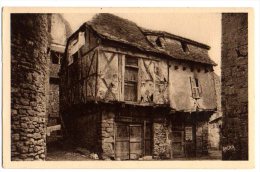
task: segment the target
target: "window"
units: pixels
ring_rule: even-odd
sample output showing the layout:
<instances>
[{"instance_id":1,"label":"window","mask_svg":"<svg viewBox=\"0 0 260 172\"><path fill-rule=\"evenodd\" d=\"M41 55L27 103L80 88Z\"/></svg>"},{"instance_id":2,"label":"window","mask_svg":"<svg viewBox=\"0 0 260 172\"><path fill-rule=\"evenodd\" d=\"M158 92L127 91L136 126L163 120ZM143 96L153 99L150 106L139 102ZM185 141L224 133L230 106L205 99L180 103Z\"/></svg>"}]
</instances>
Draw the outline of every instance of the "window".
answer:
<instances>
[{"instance_id":1,"label":"window","mask_svg":"<svg viewBox=\"0 0 260 172\"><path fill-rule=\"evenodd\" d=\"M188 141L192 141L193 139L192 127L190 126L186 126L185 129L185 140Z\"/></svg>"},{"instance_id":2,"label":"window","mask_svg":"<svg viewBox=\"0 0 260 172\"><path fill-rule=\"evenodd\" d=\"M64 54L57 52L53 51L49 52L51 53L50 56L52 64L60 64L60 61L63 55Z\"/></svg>"},{"instance_id":3,"label":"window","mask_svg":"<svg viewBox=\"0 0 260 172\"><path fill-rule=\"evenodd\" d=\"M199 82L197 78L195 78L195 83L196 87L199 87L199 83L197 82Z\"/></svg>"},{"instance_id":4,"label":"window","mask_svg":"<svg viewBox=\"0 0 260 172\"><path fill-rule=\"evenodd\" d=\"M158 47L162 47L162 43L160 39L160 38L159 36L156 40L156 44Z\"/></svg>"},{"instance_id":5,"label":"window","mask_svg":"<svg viewBox=\"0 0 260 172\"><path fill-rule=\"evenodd\" d=\"M130 56L126 56L125 61L125 77L124 82L125 80L124 89L124 97L125 101L137 101L137 92L138 74L138 58Z\"/></svg>"},{"instance_id":6,"label":"window","mask_svg":"<svg viewBox=\"0 0 260 172\"><path fill-rule=\"evenodd\" d=\"M79 32L78 35L75 36L73 40L70 41L68 48L68 65L72 64L73 62L77 61L78 57L78 52L81 47L85 45L85 33L83 32Z\"/></svg>"},{"instance_id":7,"label":"window","mask_svg":"<svg viewBox=\"0 0 260 172\"><path fill-rule=\"evenodd\" d=\"M201 97L202 91L199 81L197 78L190 77L190 81L191 87L192 97L195 99L199 99Z\"/></svg>"},{"instance_id":8,"label":"window","mask_svg":"<svg viewBox=\"0 0 260 172\"><path fill-rule=\"evenodd\" d=\"M184 52L189 52L189 48L188 48L187 44L182 42L181 45Z\"/></svg>"}]
</instances>

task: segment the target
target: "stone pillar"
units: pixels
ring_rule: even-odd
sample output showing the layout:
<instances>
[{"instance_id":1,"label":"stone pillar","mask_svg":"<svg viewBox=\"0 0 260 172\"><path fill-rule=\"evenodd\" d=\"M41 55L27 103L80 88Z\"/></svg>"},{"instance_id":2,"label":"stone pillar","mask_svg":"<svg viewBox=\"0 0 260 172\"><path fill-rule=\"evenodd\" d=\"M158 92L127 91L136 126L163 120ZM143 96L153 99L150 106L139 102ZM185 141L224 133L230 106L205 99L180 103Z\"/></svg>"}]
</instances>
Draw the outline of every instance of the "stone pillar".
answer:
<instances>
[{"instance_id":1,"label":"stone pillar","mask_svg":"<svg viewBox=\"0 0 260 172\"><path fill-rule=\"evenodd\" d=\"M102 154L102 159L111 159L115 158L115 154L114 147L115 143L114 142L115 138L114 137L114 121L115 115L113 112L107 111L103 111L102 113L101 130L101 134Z\"/></svg>"},{"instance_id":2,"label":"stone pillar","mask_svg":"<svg viewBox=\"0 0 260 172\"><path fill-rule=\"evenodd\" d=\"M169 134L171 133L171 127L167 126L168 125L163 122L154 122L153 125L153 155L156 156L161 159L167 159L171 158L171 142L169 138Z\"/></svg>"},{"instance_id":3,"label":"stone pillar","mask_svg":"<svg viewBox=\"0 0 260 172\"><path fill-rule=\"evenodd\" d=\"M223 160L248 160L248 15L245 13L223 13L222 16L222 67L222 99L223 121L223 132L222 141L223 149L222 156Z\"/></svg>"},{"instance_id":4,"label":"stone pillar","mask_svg":"<svg viewBox=\"0 0 260 172\"><path fill-rule=\"evenodd\" d=\"M47 15L37 14L12 14L11 17L11 160L15 161L18 160L45 160L46 154L46 95L47 83L46 85L47 77L47 57L48 35L47 31L48 26L47 21Z\"/></svg>"}]
</instances>

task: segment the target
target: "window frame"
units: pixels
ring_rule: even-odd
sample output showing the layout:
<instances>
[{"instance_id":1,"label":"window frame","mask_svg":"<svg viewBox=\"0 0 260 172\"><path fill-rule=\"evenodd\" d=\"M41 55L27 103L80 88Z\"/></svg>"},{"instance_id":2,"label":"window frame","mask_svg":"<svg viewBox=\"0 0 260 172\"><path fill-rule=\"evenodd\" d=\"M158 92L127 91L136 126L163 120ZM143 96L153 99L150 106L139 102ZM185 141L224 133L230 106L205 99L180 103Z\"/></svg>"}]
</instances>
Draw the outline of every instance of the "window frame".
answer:
<instances>
[{"instance_id":1,"label":"window frame","mask_svg":"<svg viewBox=\"0 0 260 172\"><path fill-rule=\"evenodd\" d=\"M125 54L125 58L124 73L125 73L124 76L124 101L131 102L137 102L138 100L138 85L139 69L139 58L134 56L126 55ZM133 86L135 91L134 96L133 95L134 99L135 100L130 99L126 99L127 95L126 97L126 86ZM125 78L127 78L125 74L127 73L126 71L128 68L129 72L136 72L136 79L134 80L128 80ZM133 64L127 63L127 59L132 59L130 58L135 58L136 60L135 64Z\"/></svg>"},{"instance_id":2,"label":"window frame","mask_svg":"<svg viewBox=\"0 0 260 172\"><path fill-rule=\"evenodd\" d=\"M192 98L196 99L200 99L202 96L202 90L199 79L195 77L190 77L191 93Z\"/></svg>"},{"instance_id":3,"label":"window frame","mask_svg":"<svg viewBox=\"0 0 260 172\"><path fill-rule=\"evenodd\" d=\"M54 64L59 65L61 60L63 56L63 53L57 51L51 50L50 51L50 59L52 64ZM54 63L54 60L55 62L57 59L57 63ZM55 60L54 59L55 57Z\"/></svg>"}]
</instances>

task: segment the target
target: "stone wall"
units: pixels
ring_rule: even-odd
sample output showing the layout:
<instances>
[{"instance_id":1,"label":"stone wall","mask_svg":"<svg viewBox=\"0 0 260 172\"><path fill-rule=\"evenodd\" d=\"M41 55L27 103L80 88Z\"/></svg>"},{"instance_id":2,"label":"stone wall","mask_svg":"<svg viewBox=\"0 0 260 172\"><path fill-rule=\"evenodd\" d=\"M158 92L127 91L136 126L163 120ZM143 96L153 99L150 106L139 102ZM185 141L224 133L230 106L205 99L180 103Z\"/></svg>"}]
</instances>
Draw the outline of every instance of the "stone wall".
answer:
<instances>
[{"instance_id":1,"label":"stone wall","mask_svg":"<svg viewBox=\"0 0 260 172\"><path fill-rule=\"evenodd\" d=\"M114 145L115 147L114 132L114 121L115 115L112 111L108 110L94 109L88 108L88 110L82 108L81 112L75 111L69 115L67 115L71 117L65 117L65 125L69 134L69 139L73 142L74 146L88 149L90 152L98 154L99 158L106 159L115 159Z\"/></svg>"},{"instance_id":2,"label":"stone wall","mask_svg":"<svg viewBox=\"0 0 260 172\"><path fill-rule=\"evenodd\" d=\"M85 109L81 111L83 112L75 111L76 112L70 114L71 117L68 119L66 119L66 122L65 126L70 135L69 134L69 138L76 147L82 147L87 149L92 152L96 153L100 152L100 134L101 128L100 124L101 118L101 112L96 111L92 110L87 110Z\"/></svg>"},{"instance_id":3,"label":"stone wall","mask_svg":"<svg viewBox=\"0 0 260 172\"><path fill-rule=\"evenodd\" d=\"M53 78L49 80L49 88L48 97L47 112L48 119L47 122L47 127L61 125L61 121L59 113L59 85L55 79L53 82ZM62 138L62 134L61 130L55 130L57 131L53 131L47 134L47 143L57 141Z\"/></svg>"},{"instance_id":4,"label":"stone wall","mask_svg":"<svg viewBox=\"0 0 260 172\"><path fill-rule=\"evenodd\" d=\"M101 129L101 133L102 139L101 137L102 147L102 159L111 159L115 158L115 154L114 149L115 151L114 145L115 147L114 124L115 115L113 112L109 111L103 111L102 114Z\"/></svg>"},{"instance_id":5,"label":"stone wall","mask_svg":"<svg viewBox=\"0 0 260 172\"><path fill-rule=\"evenodd\" d=\"M248 15L245 13L223 13L222 16L222 67L222 98L223 120L223 135L222 139L223 147L223 159L226 160L234 159L239 160L248 160Z\"/></svg>"},{"instance_id":6,"label":"stone wall","mask_svg":"<svg viewBox=\"0 0 260 172\"><path fill-rule=\"evenodd\" d=\"M44 160L46 152L46 107L47 97L46 93L47 89L47 66L48 62L47 57L48 33L47 32L48 24L46 15L36 14L12 14L11 17L11 160Z\"/></svg>"},{"instance_id":7,"label":"stone wall","mask_svg":"<svg viewBox=\"0 0 260 172\"><path fill-rule=\"evenodd\" d=\"M49 96L48 113L49 116L48 121L48 126L51 126L56 125L60 122L56 120L60 119L59 118L59 85L54 83L50 83L49 88Z\"/></svg>"},{"instance_id":8,"label":"stone wall","mask_svg":"<svg viewBox=\"0 0 260 172\"><path fill-rule=\"evenodd\" d=\"M153 125L153 155L161 159L171 158L171 143L169 135L171 132L171 127L168 127L166 123L162 122L154 122Z\"/></svg>"}]
</instances>

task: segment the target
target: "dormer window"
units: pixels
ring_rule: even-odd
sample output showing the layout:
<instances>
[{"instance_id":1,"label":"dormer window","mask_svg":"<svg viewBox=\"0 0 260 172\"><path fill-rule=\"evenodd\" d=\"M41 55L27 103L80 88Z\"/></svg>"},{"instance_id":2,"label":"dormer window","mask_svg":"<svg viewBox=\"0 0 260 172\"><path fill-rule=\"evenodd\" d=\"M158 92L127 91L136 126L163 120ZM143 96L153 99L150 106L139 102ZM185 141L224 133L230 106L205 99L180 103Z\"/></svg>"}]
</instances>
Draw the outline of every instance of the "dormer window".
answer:
<instances>
[{"instance_id":1,"label":"dormer window","mask_svg":"<svg viewBox=\"0 0 260 172\"><path fill-rule=\"evenodd\" d=\"M187 44L182 42L181 45L184 52L189 52L189 48L188 48Z\"/></svg>"},{"instance_id":2,"label":"dormer window","mask_svg":"<svg viewBox=\"0 0 260 172\"><path fill-rule=\"evenodd\" d=\"M160 37L158 37L155 42L156 42L156 44L158 47L162 48L163 45L162 44Z\"/></svg>"}]
</instances>

